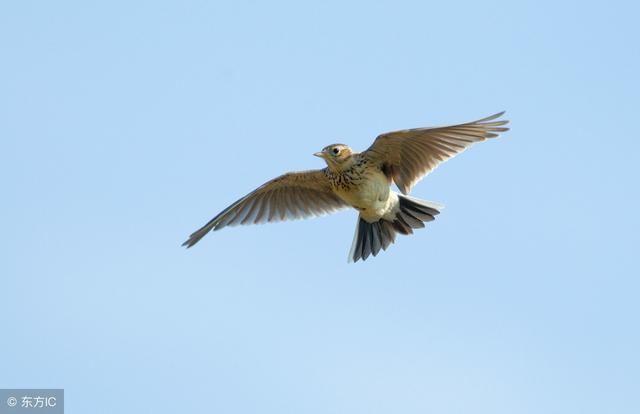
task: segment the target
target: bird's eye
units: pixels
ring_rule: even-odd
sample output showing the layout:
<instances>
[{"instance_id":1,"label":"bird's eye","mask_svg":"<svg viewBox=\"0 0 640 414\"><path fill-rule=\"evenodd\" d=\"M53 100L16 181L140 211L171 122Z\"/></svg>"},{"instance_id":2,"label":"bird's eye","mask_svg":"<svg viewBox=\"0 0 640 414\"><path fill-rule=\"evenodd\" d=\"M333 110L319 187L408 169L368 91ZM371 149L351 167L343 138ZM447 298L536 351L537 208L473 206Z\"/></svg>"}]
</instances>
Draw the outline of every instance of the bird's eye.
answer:
<instances>
[{"instance_id":1,"label":"bird's eye","mask_svg":"<svg viewBox=\"0 0 640 414\"><path fill-rule=\"evenodd\" d=\"M338 148L334 148L332 151L334 155L335 155L339 154L340 150Z\"/></svg>"}]
</instances>

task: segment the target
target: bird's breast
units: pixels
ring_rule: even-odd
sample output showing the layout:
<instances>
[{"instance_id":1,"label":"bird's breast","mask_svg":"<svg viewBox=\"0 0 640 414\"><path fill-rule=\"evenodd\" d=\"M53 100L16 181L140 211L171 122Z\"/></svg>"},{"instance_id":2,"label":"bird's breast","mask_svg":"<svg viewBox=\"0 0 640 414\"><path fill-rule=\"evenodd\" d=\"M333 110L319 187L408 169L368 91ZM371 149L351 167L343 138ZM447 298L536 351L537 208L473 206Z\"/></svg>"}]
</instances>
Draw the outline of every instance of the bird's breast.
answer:
<instances>
[{"instance_id":1,"label":"bird's breast","mask_svg":"<svg viewBox=\"0 0 640 414\"><path fill-rule=\"evenodd\" d=\"M333 191L344 201L360 211L361 216L368 221L376 221L386 213L390 192L388 179L381 170L374 168L364 168L358 166L341 172L329 177L331 182Z\"/></svg>"}]
</instances>

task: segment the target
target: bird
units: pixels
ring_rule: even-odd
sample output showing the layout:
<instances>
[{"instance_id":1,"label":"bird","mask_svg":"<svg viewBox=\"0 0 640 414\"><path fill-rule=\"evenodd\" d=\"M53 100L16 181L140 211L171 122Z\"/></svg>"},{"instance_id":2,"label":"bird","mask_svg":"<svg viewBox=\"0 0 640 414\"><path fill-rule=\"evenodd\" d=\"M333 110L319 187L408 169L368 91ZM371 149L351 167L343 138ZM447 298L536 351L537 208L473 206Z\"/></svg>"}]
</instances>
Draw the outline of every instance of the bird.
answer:
<instances>
[{"instance_id":1,"label":"bird","mask_svg":"<svg viewBox=\"0 0 640 414\"><path fill-rule=\"evenodd\" d=\"M497 137L500 133L508 131L507 120L501 119L505 111L475 121L448 126L415 128L384 133L378 136L370 147L362 152L356 152L344 144L330 144L314 155L324 160L326 168L305 171L289 172L272 179L230 205L193 233L182 245L188 248L193 246L212 230L216 231L228 226L264 223L324 215L342 209L351 207L359 212L354 236L347 261L355 262L375 256L395 242L397 234L407 235L433 221L443 208L441 204L412 197L408 194L416 183L442 163L460 153L475 143ZM393 182L400 193L390 189Z\"/></svg>"}]
</instances>

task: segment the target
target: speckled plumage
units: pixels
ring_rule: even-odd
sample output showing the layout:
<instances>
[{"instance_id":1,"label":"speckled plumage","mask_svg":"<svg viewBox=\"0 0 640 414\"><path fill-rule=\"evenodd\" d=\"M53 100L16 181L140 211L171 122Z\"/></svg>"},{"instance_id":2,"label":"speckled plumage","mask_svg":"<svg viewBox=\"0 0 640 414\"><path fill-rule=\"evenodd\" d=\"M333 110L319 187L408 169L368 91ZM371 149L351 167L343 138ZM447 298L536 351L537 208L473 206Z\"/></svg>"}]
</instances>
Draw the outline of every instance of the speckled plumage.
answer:
<instances>
[{"instance_id":1,"label":"speckled plumage","mask_svg":"<svg viewBox=\"0 0 640 414\"><path fill-rule=\"evenodd\" d=\"M359 211L359 221L349 257L352 261L364 260L370 255L374 256L394 242L396 233L411 234L413 229L424 227L424 223L433 220L441 208L438 204L416 199L407 195L415 183L442 162L458 154L476 142L495 137L501 132L507 131L506 120L497 120L503 112L477 121L444 127L410 129L381 134L366 151L357 154L344 144L329 145L315 155L324 159L328 165L324 169L287 173L266 183L228 207L191 235L183 245L191 247L210 231L233 225L259 223L300 218L324 214L346 207L353 207ZM389 186L393 181L402 194L391 191Z\"/></svg>"}]
</instances>

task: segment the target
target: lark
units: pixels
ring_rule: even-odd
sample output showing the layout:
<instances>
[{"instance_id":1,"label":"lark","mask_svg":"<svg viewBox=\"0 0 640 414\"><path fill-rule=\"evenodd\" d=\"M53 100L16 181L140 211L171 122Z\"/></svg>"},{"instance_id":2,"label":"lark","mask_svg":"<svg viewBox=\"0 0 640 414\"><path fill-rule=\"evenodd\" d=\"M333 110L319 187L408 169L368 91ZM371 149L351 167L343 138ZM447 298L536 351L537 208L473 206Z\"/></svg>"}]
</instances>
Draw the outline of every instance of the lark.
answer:
<instances>
[{"instance_id":1,"label":"lark","mask_svg":"<svg viewBox=\"0 0 640 414\"><path fill-rule=\"evenodd\" d=\"M349 254L349 260L355 262L374 256L394 243L397 234L408 235L433 220L444 207L440 204L418 199L408 195L414 185L443 162L462 152L473 144L491 138L497 137L499 133L507 131L502 112L473 122L441 127L431 127L400 130L379 135L368 149L358 154L345 144L333 144L314 154L326 161L326 168L299 172L290 172L269 181L233 203L196 231L182 244L188 248L194 245L208 233L229 226L281 221L323 215L348 207L356 209L359 213L354 237ZM392 182L397 186L399 193L391 190Z\"/></svg>"}]
</instances>

